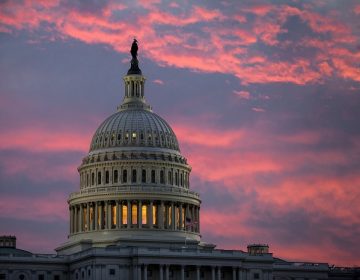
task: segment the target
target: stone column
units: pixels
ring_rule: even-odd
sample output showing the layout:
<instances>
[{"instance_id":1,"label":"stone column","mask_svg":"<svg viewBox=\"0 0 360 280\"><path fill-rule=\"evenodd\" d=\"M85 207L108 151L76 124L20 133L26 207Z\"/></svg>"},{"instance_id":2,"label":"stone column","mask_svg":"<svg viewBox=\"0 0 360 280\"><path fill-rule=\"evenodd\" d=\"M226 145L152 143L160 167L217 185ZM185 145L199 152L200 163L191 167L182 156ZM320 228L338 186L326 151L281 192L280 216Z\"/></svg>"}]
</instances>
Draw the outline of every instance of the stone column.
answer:
<instances>
[{"instance_id":1,"label":"stone column","mask_svg":"<svg viewBox=\"0 0 360 280\"><path fill-rule=\"evenodd\" d=\"M192 205L191 215L192 219L191 217L192 223L192 231L195 232L196 226L196 224L194 224L195 220L195 207L196 206Z\"/></svg>"},{"instance_id":2,"label":"stone column","mask_svg":"<svg viewBox=\"0 0 360 280\"><path fill-rule=\"evenodd\" d=\"M103 212L103 206L101 202L100 201L99 208L99 217L100 215L99 220L100 224L98 225L98 229L101 230L103 226L103 215L104 217Z\"/></svg>"},{"instance_id":3,"label":"stone column","mask_svg":"<svg viewBox=\"0 0 360 280\"><path fill-rule=\"evenodd\" d=\"M185 270L183 264L181 267L181 280L185 280Z\"/></svg>"},{"instance_id":4,"label":"stone column","mask_svg":"<svg viewBox=\"0 0 360 280\"><path fill-rule=\"evenodd\" d=\"M142 276L141 278L142 275L141 274L142 271L140 263L138 266L137 264L137 279L140 280L141 280Z\"/></svg>"},{"instance_id":5,"label":"stone column","mask_svg":"<svg viewBox=\"0 0 360 280\"><path fill-rule=\"evenodd\" d=\"M196 266L196 280L200 280L200 266Z\"/></svg>"},{"instance_id":6,"label":"stone column","mask_svg":"<svg viewBox=\"0 0 360 280\"><path fill-rule=\"evenodd\" d=\"M268 272L268 278L269 280L273 280L273 272L274 271L270 270Z\"/></svg>"},{"instance_id":7,"label":"stone column","mask_svg":"<svg viewBox=\"0 0 360 280\"><path fill-rule=\"evenodd\" d=\"M142 201L139 201L138 204L138 228L142 228Z\"/></svg>"},{"instance_id":8,"label":"stone column","mask_svg":"<svg viewBox=\"0 0 360 280\"><path fill-rule=\"evenodd\" d=\"M180 204L179 213L179 230L183 230L183 204Z\"/></svg>"},{"instance_id":9,"label":"stone column","mask_svg":"<svg viewBox=\"0 0 360 280\"><path fill-rule=\"evenodd\" d=\"M116 227L118 230L121 226L121 217L122 219L121 211L122 209L120 201L116 201Z\"/></svg>"},{"instance_id":10,"label":"stone column","mask_svg":"<svg viewBox=\"0 0 360 280\"><path fill-rule=\"evenodd\" d=\"M162 229L164 229L164 203L165 202L161 201L159 214L159 227Z\"/></svg>"},{"instance_id":11,"label":"stone column","mask_svg":"<svg viewBox=\"0 0 360 280\"><path fill-rule=\"evenodd\" d=\"M169 280L169 265L165 265L165 280Z\"/></svg>"},{"instance_id":12,"label":"stone column","mask_svg":"<svg viewBox=\"0 0 360 280\"><path fill-rule=\"evenodd\" d=\"M127 227L128 229L131 228L131 204L129 200L127 202Z\"/></svg>"},{"instance_id":13,"label":"stone column","mask_svg":"<svg viewBox=\"0 0 360 280\"><path fill-rule=\"evenodd\" d=\"M70 205L69 209L70 217L70 234L74 233L73 232L73 209Z\"/></svg>"},{"instance_id":14,"label":"stone column","mask_svg":"<svg viewBox=\"0 0 360 280\"><path fill-rule=\"evenodd\" d=\"M242 270L240 266L238 269L238 280L242 280Z\"/></svg>"},{"instance_id":15,"label":"stone column","mask_svg":"<svg viewBox=\"0 0 360 280\"><path fill-rule=\"evenodd\" d=\"M153 228L153 201L150 201L149 205L148 209L149 207L148 215L149 213L148 218L149 216L148 220L149 226L151 228Z\"/></svg>"},{"instance_id":16,"label":"stone column","mask_svg":"<svg viewBox=\"0 0 360 280\"><path fill-rule=\"evenodd\" d=\"M98 202L95 202L95 209L94 218L95 216L94 221L94 230L98 230Z\"/></svg>"},{"instance_id":17,"label":"stone column","mask_svg":"<svg viewBox=\"0 0 360 280\"><path fill-rule=\"evenodd\" d=\"M221 267L218 267L217 270L217 280L221 280Z\"/></svg>"},{"instance_id":18,"label":"stone column","mask_svg":"<svg viewBox=\"0 0 360 280\"><path fill-rule=\"evenodd\" d=\"M213 265L211 268L211 279L214 280L215 280L215 268Z\"/></svg>"},{"instance_id":19,"label":"stone column","mask_svg":"<svg viewBox=\"0 0 360 280\"><path fill-rule=\"evenodd\" d=\"M163 280L163 265L161 264L159 264L159 279L162 280Z\"/></svg>"},{"instance_id":20,"label":"stone column","mask_svg":"<svg viewBox=\"0 0 360 280\"><path fill-rule=\"evenodd\" d=\"M79 204L80 209L79 210L79 214L80 212L79 217L79 232L82 232L83 230L83 211L82 204Z\"/></svg>"},{"instance_id":21,"label":"stone column","mask_svg":"<svg viewBox=\"0 0 360 280\"><path fill-rule=\"evenodd\" d=\"M234 267L232 268L233 274L232 272L233 276L233 280L238 280L236 279L237 273L236 269L238 268Z\"/></svg>"},{"instance_id":22,"label":"stone column","mask_svg":"<svg viewBox=\"0 0 360 280\"><path fill-rule=\"evenodd\" d=\"M147 280L147 265L145 264L143 268L143 271L144 275L143 280Z\"/></svg>"}]
</instances>

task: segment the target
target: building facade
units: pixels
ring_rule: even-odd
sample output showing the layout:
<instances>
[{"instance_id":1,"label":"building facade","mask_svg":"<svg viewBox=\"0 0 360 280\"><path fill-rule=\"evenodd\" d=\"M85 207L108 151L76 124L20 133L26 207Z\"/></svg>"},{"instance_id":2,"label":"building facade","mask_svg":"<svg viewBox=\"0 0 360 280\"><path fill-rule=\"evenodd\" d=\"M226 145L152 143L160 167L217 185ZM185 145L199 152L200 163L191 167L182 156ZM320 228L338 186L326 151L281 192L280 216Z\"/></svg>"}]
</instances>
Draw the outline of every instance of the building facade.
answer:
<instances>
[{"instance_id":1,"label":"building facade","mask_svg":"<svg viewBox=\"0 0 360 280\"><path fill-rule=\"evenodd\" d=\"M333 274L331 268L326 263L299 263L289 262L275 258L266 244L250 244L246 251L216 249L215 245L204 242L200 236L201 222L200 216L201 204L200 195L190 189L190 179L191 168L180 151L176 135L166 121L154 113L145 99L145 79L139 66L137 55L137 43L135 39L131 49L132 57L131 66L124 78L124 97L116 112L106 119L96 131L91 141L89 153L83 160L78 170L80 177L80 190L69 197L70 232L67 242L58 247L55 255L35 254L16 248L16 238L11 236L0 237L0 279L23 280L67 280L94 279L171 280L201 279L222 280L270 280L295 279L310 280L342 277L356 279L356 271Z\"/></svg>"}]
</instances>

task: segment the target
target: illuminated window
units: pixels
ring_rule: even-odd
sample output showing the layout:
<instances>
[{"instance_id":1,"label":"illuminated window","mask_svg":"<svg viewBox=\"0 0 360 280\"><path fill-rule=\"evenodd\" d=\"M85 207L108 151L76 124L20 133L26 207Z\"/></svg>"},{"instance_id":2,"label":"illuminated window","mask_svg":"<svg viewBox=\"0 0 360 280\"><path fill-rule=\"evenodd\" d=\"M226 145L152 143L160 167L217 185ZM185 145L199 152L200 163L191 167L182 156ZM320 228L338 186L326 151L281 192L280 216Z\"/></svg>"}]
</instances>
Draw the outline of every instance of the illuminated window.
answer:
<instances>
[{"instance_id":1,"label":"illuminated window","mask_svg":"<svg viewBox=\"0 0 360 280\"><path fill-rule=\"evenodd\" d=\"M160 183L163 184L165 183L164 176L164 172L162 169L160 172Z\"/></svg>"},{"instance_id":2,"label":"illuminated window","mask_svg":"<svg viewBox=\"0 0 360 280\"><path fill-rule=\"evenodd\" d=\"M157 225L157 206L155 205L153 205L153 210L152 208L153 212L152 215L154 216L152 217L153 219L153 225Z\"/></svg>"},{"instance_id":3,"label":"illuminated window","mask_svg":"<svg viewBox=\"0 0 360 280\"><path fill-rule=\"evenodd\" d=\"M155 170L152 170L151 173L151 183L155 183Z\"/></svg>"},{"instance_id":4,"label":"illuminated window","mask_svg":"<svg viewBox=\"0 0 360 280\"><path fill-rule=\"evenodd\" d=\"M133 169L132 172L132 183L136 183L137 179L137 173L136 169Z\"/></svg>"},{"instance_id":5,"label":"illuminated window","mask_svg":"<svg viewBox=\"0 0 360 280\"><path fill-rule=\"evenodd\" d=\"M146 183L146 170L144 169L142 169L142 183Z\"/></svg>"},{"instance_id":6,"label":"illuminated window","mask_svg":"<svg viewBox=\"0 0 360 280\"><path fill-rule=\"evenodd\" d=\"M97 184L100 185L101 183L101 173L99 170L97 180Z\"/></svg>"},{"instance_id":7,"label":"illuminated window","mask_svg":"<svg viewBox=\"0 0 360 280\"><path fill-rule=\"evenodd\" d=\"M117 216L116 209L116 205L112 205L111 207L111 211L112 225L111 224L112 228L116 228L115 227L117 224Z\"/></svg>"},{"instance_id":8,"label":"illuminated window","mask_svg":"<svg viewBox=\"0 0 360 280\"><path fill-rule=\"evenodd\" d=\"M137 135L136 132L133 132L132 135L132 139L135 140L136 140Z\"/></svg>"},{"instance_id":9,"label":"illuminated window","mask_svg":"<svg viewBox=\"0 0 360 280\"><path fill-rule=\"evenodd\" d=\"M176 218L176 227L179 228L180 226L180 214L179 207L175 207L175 212L176 210L175 214Z\"/></svg>"},{"instance_id":10,"label":"illuminated window","mask_svg":"<svg viewBox=\"0 0 360 280\"><path fill-rule=\"evenodd\" d=\"M109 171L106 171L105 174L105 183L108 184L109 184Z\"/></svg>"},{"instance_id":11,"label":"illuminated window","mask_svg":"<svg viewBox=\"0 0 360 280\"><path fill-rule=\"evenodd\" d=\"M94 217L94 209L92 205L89 210L90 212L90 219L89 224L92 225L93 225ZM90 230L90 227L89 228Z\"/></svg>"},{"instance_id":12,"label":"illuminated window","mask_svg":"<svg viewBox=\"0 0 360 280\"><path fill-rule=\"evenodd\" d=\"M127 170L123 170L123 178L122 179L123 183L127 183Z\"/></svg>"},{"instance_id":13,"label":"illuminated window","mask_svg":"<svg viewBox=\"0 0 360 280\"><path fill-rule=\"evenodd\" d=\"M185 207L182 207L182 228L185 228Z\"/></svg>"},{"instance_id":14,"label":"illuminated window","mask_svg":"<svg viewBox=\"0 0 360 280\"><path fill-rule=\"evenodd\" d=\"M127 225L127 219L128 213L127 209L128 210L126 205L123 205L122 208L122 223L123 225Z\"/></svg>"},{"instance_id":15,"label":"illuminated window","mask_svg":"<svg viewBox=\"0 0 360 280\"><path fill-rule=\"evenodd\" d=\"M137 213L138 208L136 204L132 204L132 210L131 208L132 214L131 212L132 216L132 224L135 225L137 224L137 219L138 211Z\"/></svg>"},{"instance_id":16,"label":"illuminated window","mask_svg":"<svg viewBox=\"0 0 360 280\"><path fill-rule=\"evenodd\" d=\"M171 226L172 222L172 208L170 205L168 208L168 226Z\"/></svg>"},{"instance_id":17,"label":"illuminated window","mask_svg":"<svg viewBox=\"0 0 360 280\"><path fill-rule=\"evenodd\" d=\"M101 226L100 219L101 221L101 207L98 207L97 212L98 212L97 215L98 213L97 218L97 225L99 229Z\"/></svg>"},{"instance_id":18,"label":"illuminated window","mask_svg":"<svg viewBox=\"0 0 360 280\"><path fill-rule=\"evenodd\" d=\"M129 133L125 133L125 140L128 140L129 136Z\"/></svg>"},{"instance_id":19,"label":"illuminated window","mask_svg":"<svg viewBox=\"0 0 360 280\"><path fill-rule=\"evenodd\" d=\"M118 170L114 170L114 172L113 176L114 178L113 177L114 182L114 183L118 183Z\"/></svg>"},{"instance_id":20,"label":"illuminated window","mask_svg":"<svg viewBox=\"0 0 360 280\"><path fill-rule=\"evenodd\" d=\"M83 221L82 230L87 230L88 228L87 221L86 216L87 218L87 208L84 208L83 206Z\"/></svg>"},{"instance_id":21,"label":"illuminated window","mask_svg":"<svg viewBox=\"0 0 360 280\"><path fill-rule=\"evenodd\" d=\"M142 224L148 224L147 213L147 205L143 205L142 208Z\"/></svg>"}]
</instances>

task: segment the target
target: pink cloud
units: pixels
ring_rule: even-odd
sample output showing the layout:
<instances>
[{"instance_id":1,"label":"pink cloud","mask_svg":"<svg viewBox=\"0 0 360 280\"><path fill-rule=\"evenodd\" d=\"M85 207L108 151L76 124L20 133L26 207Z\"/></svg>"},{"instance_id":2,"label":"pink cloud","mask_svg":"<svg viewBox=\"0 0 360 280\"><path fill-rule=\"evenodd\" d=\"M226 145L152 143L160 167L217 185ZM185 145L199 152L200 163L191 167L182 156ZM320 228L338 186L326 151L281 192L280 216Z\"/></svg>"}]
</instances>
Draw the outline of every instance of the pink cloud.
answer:
<instances>
[{"instance_id":1,"label":"pink cloud","mask_svg":"<svg viewBox=\"0 0 360 280\"><path fill-rule=\"evenodd\" d=\"M266 111L265 110L265 109L257 107L253 107L252 110L252 111L261 113Z\"/></svg>"},{"instance_id":2,"label":"pink cloud","mask_svg":"<svg viewBox=\"0 0 360 280\"><path fill-rule=\"evenodd\" d=\"M153 83L160 85L164 85L164 82L162 80L158 79L152 81L155 82Z\"/></svg>"},{"instance_id":3,"label":"pink cloud","mask_svg":"<svg viewBox=\"0 0 360 280\"><path fill-rule=\"evenodd\" d=\"M238 91L234 90L233 93L237 95L240 99L248 99L246 100L250 99L250 93L247 91Z\"/></svg>"}]
</instances>

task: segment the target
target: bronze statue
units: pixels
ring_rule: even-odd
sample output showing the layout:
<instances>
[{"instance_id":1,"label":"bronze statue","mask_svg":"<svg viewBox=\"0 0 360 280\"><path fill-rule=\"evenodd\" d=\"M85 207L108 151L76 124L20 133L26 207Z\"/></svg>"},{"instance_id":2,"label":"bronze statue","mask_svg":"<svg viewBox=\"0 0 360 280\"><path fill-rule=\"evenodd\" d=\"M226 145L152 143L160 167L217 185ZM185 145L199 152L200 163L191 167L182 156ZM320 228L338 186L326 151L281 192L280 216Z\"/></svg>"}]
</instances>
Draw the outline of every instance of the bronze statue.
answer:
<instances>
[{"instance_id":1,"label":"bronze statue","mask_svg":"<svg viewBox=\"0 0 360 280\"><path fill-rule=\"evenodd\" d=\"M133 59L136 59L137 57L138 46L137 42L138 42L134 37L134 40L132 44L130 52L132 56Z\"/></svg>"}]
</instances>

